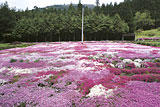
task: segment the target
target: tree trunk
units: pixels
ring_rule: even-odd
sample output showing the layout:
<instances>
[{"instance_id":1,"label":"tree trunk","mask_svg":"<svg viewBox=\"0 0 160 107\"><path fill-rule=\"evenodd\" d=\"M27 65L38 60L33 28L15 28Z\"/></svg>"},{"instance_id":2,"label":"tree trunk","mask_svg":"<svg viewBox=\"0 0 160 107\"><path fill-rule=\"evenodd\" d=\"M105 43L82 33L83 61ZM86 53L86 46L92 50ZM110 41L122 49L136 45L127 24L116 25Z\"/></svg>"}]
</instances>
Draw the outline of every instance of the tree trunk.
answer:
<instances>
[{"instance_id":1,"label":"tree trunk","mask_svg":"<svg viewBox=\"0 0 160 107\"><path fill-rule=\"evenodd\" d=\"M60 39L60 33L59 36L59 43L60 41L61 37Z\"/></svg>"},{"instance_id":2,"label":"tree trunk","mask_svg":"<svg viewBox=\"0 0 160 107\"><path fill-rule=\"evenodd\" d=\"M52 35L52 31L50 37L51 35L50 40L52 43L52 38L53 40Z\"/></svg>"},{"instance_id":3,"label":"tree trunk","mask_svg":"<svg viewBox=\"0 0 160 107\"><path fill-rule=\"evenodd\" d=\"M74 30L74 39L73 39L75 42L75 37L76 33Z\"/></svg>"}]
</instances>

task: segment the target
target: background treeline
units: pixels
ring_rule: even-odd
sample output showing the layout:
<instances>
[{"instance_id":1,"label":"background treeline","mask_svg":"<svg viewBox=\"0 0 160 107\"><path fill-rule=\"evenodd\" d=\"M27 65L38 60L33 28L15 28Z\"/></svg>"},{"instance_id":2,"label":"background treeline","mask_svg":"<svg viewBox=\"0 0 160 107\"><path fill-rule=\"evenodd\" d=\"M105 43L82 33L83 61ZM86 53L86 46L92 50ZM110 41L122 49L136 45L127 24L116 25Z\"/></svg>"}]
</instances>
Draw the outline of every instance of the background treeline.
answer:
<instances>
[{"instance_id":1,"label":"background treeline","mask_svg":"<svg viewBox=\"0 0 160 107\"><path fill-rule=\"evenodd\" d=\"M68 9L56 9L51 7L49 8L42 8L34 7L34 10L17 11L14 9L9 8L7 3L5 3L0 5L0 37L1 41L9 42L16 41L24 41L28 42L41 41L77 41L81 40L81 19L82 5L80 2L76 8L71 3ZM96 4L95 8L91 9L86 6L85 7L84 26L84 30L85 40L108 40L121 39L121 35L125 33L131 33L139 29L145 29L143 30L149 29L156 28L160 26L160 9L159 11L160 4L160 0L126 0L119 4L116 3L112 4L112 3L105 5L99 6L99 0L96 0Z\"/></svg>"}]
</instances>

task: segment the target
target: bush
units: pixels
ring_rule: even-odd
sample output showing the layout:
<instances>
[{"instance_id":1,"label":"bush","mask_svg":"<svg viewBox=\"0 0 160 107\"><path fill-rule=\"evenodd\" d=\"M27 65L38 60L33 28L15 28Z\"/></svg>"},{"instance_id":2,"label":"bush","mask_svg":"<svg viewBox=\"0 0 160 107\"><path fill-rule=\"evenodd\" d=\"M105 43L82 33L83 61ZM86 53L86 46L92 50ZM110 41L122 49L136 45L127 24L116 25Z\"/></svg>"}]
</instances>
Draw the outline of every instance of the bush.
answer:
<instances>
[{"instance_id":1,"label":"bush","mask_svg":"<svg viewBox=\"0 0 160 107\"><path fill-rule=\"evenodd\" d=\"M141 12L137 12L135 15L134 20L134 24L136 25L136 29L142 29L146 30L152 28L154 25L155 20L151 18L150 12L148 11L146 11L142 13Z\"/></svg>"},{"instance_id":2,"label":"bush","mask_svg":"<svg viewBox=\"0 0 160 107\"><path fill-rule=\"evenodd\" d=\"M155 33L147 33L149 34L145 34L148 36L155 36Z\"/></svg>"},{"instance_id":3,"label":"bush","mask_svg":"<svg viewBox=\"0 0 160 107\"><path fill-rule=\"evenodd\" d=\"M12 45L22 44L22 42L16 41L9 44Z\"/></svg>"},{"instance_id":4,"label":"bush","mask_svg":"<svg viewBox=\"0 0 160 107\"><path fill-rule=\"evenodd\" d=\"M17 59L12 59L11 58L10 63L17 62Z\"/></svg>"},{"instance_id":5,"label":"bush","mask_svg":"<svg viewBox=\"0 0 160 107\"><path fill-rule=\"evenodd\" d=\"M143 29L139 29L135 32L139 34L140 33L142 33Z\"/></svg>"},{"instance_id":6,"label":"bush","mask_svg":"<svg viewBox=\"0 0 160 107\"><path fill-rule=\"evenodd\" d=\"M156 29L158 30L159 31L160 31L160 27Z\"/></svg>"},{"instance_id":7,"label":"bush","mask_svg":"<svg viewBox=\"0 0 160 107\"><path fill-rule=\"evenodd\" d=\"M150 46L153 44L147 43L144 44Z\"/></svg>"},{"instance_id":8,"label":"bush","mask_svg":"<svg viewBox=\"0 0 160 107\"><path fill-rule=\"evenodd\" d=\"M11 33L5 33L7 34L3 34L3 39L4 37L5 42L12 42L14 39Z\"/></svg>"}]
</instances>

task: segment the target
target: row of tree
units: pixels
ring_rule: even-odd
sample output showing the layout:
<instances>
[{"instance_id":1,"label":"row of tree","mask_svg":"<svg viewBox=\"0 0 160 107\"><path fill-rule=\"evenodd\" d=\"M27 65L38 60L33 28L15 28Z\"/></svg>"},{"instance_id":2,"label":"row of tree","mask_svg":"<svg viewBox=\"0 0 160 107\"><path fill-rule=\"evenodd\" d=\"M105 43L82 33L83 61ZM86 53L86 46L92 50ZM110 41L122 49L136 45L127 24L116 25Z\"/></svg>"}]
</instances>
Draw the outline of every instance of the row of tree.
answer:
<instances>
[{"instance_id":1,"label":"row of tree","mask_svg":"<svg viewBox=\"0 0 160 107\"><path fill-rule=\"evenodd\" d=\"M32 10L18 11L9 8L7 3L5 3L0 5L0 39L8 42L15 41L25 41L29 42L36 41L77 41L81 40L81 18L82 6L80 2L76 8L71 4L68 9L43 8L36 7ZM84 26L84 30L85 40L101 40L116 39L120 40L122 34L127 33L131 33L138 29L149 29L160 26L158 18L160 15L156 16L153 12L152 8L147 7L150 2L150 0L126 0L119 4L110 4L99 6L99 0L97 0L96 2L97 6L93 9L89 9L88 7L84 7L85 9ZM158 0L152 0L153 4L157 5L153 8L157 11L155 7L158 5ZM139 6L140 1L145 1L144 5L147 5L147 6Z\"/></svg>"},{"instance_id":2,"label":"row of tree","mask_svg":"<svg viewBox=\"0 0 160 107\"><path fill-rule=\"evenodd\" d=\"M154 28L160 27L160 9L159 11L160 4L160 0L124 0L124 2L122 2L119 4L115 3L113 4L111 3L106 5L104 4L103 3L99 10L100 14L102 12L103 14L113 16L115 14L119 14L122 19L125 20L126 24L127 22L130 29L130 32L134 32L136 30L140 28L141 29L145 29L143 30ZM138 21L138 27L137 24L135 22L134 18L137 14L139 18L142 18L138 20L143 20L143 21L141 25ZM146 19L144 20L142 19Z\"/></svg>"}]
</instances>

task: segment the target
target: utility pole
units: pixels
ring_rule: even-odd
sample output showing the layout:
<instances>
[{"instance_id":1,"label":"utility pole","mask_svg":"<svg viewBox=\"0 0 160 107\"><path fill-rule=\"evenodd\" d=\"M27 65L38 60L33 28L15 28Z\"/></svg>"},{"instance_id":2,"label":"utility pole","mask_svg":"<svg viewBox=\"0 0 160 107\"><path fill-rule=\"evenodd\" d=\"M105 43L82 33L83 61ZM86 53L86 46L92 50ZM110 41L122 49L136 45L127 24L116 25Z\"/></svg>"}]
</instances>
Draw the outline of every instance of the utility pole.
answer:
<instances>
[{"instance_id":1,"label":"utility pole","mask_svg":"<svg viewBox=\"0 0 160 107\"><path fill-rule=\"evenodd\" d=\"M84 9L82 4L82 44L84 40L84 33L83 29L84 17Z\"/></svg>"}]
</instances>

